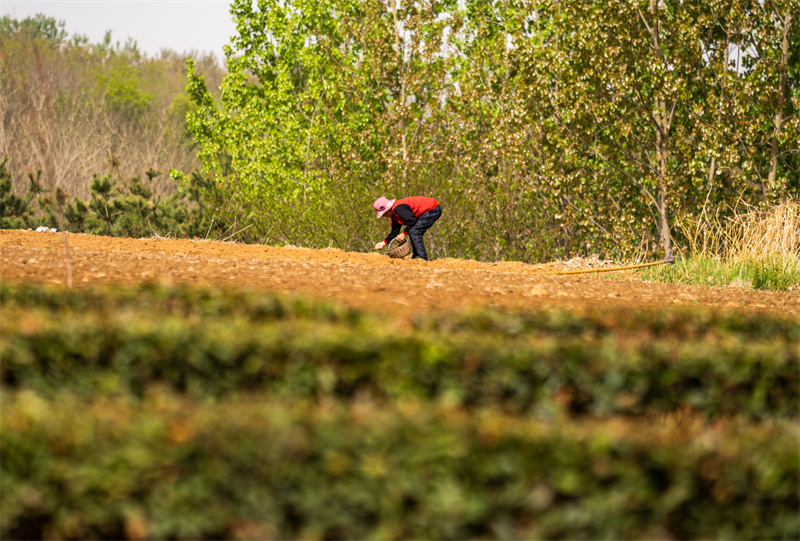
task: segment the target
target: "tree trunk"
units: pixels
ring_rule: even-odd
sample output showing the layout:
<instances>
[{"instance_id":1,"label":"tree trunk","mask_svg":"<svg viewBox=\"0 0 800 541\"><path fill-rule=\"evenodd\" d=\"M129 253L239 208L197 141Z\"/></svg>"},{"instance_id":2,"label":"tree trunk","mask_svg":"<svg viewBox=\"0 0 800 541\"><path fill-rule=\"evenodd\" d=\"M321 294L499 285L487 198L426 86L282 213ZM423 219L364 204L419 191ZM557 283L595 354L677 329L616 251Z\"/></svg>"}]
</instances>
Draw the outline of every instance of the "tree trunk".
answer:
<instances>
[{"instance_id":1,"label":"tree trunk","mask_svg":"<svg viewBox=\"0 0 800 541\"><path fill-rule=\"evenodd\" d=\"M403 51L400 40L400 32L398 23L397 14L399 0L394 0L392 4L392 11L394 26L395 41L397 52L398 61L398 66L400 74L401 92L400 100L401 106L399 110L401 117L399 123L401 134L403 168L402 172L403 178L402 187L405 188L407 180L408 155L406 139L406 123L405 119L406 93L406 76L404 66L404 58Z\"/></svg>"},{"instance_id":2,"label":"tree trunk","mask_svg":"<svg viewBox=\"0 0 800 541\"><path fill-rule=\"evenodd\" d=\"M671 255L671 239L668 206L668 188L666 180L668 163L667 162L669 128L666 111L666 105L662 100L661 105L661 113L656 132L657 172L657 196L658 230L660 241L666 258Z\"/></svg>"},{"instance_id":3,"label":"tree trunk","mask_svg":"<svg viewBox=\"0 0 800 541\"><path fill-rule=\"evenodd\" d=\"M668 158L668 147L672 114L668 109L666 101L662 98L658 100L657 113L654 114L656 141L657 208L658 220L657 227L660 241L666 258L671 255L671 239L668 206L668 186L667 182ZM650 0L650 13L653 18L653 22L649 27L652 41L651 46L653 54L660 61L664 60L660 44L660 30L658 14L658 0Z\"/></svg>"},{"instance_id":4,"label":"tree trunk","mask_svg":"<svg viewBox=\"0 0 800 541\"><path fill-rule=\"evenodd\" d=\"M792 23L792 12L787 10L783 23L783 32L781 44L781 59L776 109L773 121L773 130L771 140L770 165L767 181L767 187L763 189L762 197L767 201L768 191L775 190L776 184L779 147L779 139L782 131L783 117L783 109L785 102L789 53L789 34Z\"/></svg>"}]
</instances>

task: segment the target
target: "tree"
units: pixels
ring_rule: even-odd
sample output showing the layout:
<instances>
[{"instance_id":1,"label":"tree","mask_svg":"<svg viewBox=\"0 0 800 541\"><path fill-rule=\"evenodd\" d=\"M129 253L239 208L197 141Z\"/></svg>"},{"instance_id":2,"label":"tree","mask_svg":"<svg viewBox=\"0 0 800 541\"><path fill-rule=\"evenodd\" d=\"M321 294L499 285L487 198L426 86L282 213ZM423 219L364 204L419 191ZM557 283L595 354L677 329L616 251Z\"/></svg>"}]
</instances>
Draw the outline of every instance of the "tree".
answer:
<instances>
[{"instance_id":1,"label":"tree","mask_svg":"<svg viewBox=\"0 0 800 541\"><path fill-rule=\"evenodd\" d=\"M8 169L17 183L13 189L22 194L26 186L19 181L32 171L42 170L42 180L49 190L61 189L73 195L89 196L89 184L94 173L105 171L109 158L117 157L126 176L151 167L164 170L175 167L190 170L198 166L193 143L186 127L186 111L192 107L185 90L185 56L163 51L160 58L147 58L131 39L122 44L112 42L110 32L102 43L92 44L83 36L66 37L62 23L42 15L20 21L7 17L0 18L0 153L8 156ZM197 57L198 71L207 74L217 87L222 72L214 56ZM161 193L174 192L174 180L163 178L156 181L156 190Z\"/></svg>"},{"instance_id":2,"label":"tree","mask_svg":"<svg viewBox=\"0 0 800 541\"><path fill-rule=\"evenodd\" d=\"M748 54L743 58L751 107L748 116L748 126L740 143L749 160L753 173L758 177L763 202L779 200L785 195L786 181L778 182L779 163L784 151L784 139L789 121L797 124L796 110L791 101L792 91L789 85L790 42L796 31L800 14L800 3L796 0L779 1L769 0L752 5L747 26L750 31L743 42L742 47ZM760 164L759 150L767 146L765 166ZM789 144L792 149L797 149L797 139ZM763 144L763 135L767 135L766 140Z\"/></svg>"},{"instance_id":3,"label":"tree","mask_svg":"<svg viewBox=\"0 0 800 541\"><path fill-rule=\"evenodd\" d=\"M647 4L624 2L591 3L567 2L561 8L561 20L576 23L563 37L566 46L557 52L554 64L560 70L553 75L561 82L551 96L557 104L560 122L568 136L577 138L596 160L595 170L613 169L620 179L635 186L654 210L654 219L660 244L665 254L671 253L670 195L676 184L682 157L675 156L674 129L677 118L689 102L691 88L699 66L700 53L693 12L685 6L651 0Z\"/></svg>"},{"instance_id":4,"label":"tree","mask_svg":"<svg viewBox=\"0 0 800 541\"><path fill-rule=\"evenodd\" d=\"M222 83L222 103L216 104L190 64L188 88L198 109L189 122L201 148L200 156L205 171L227 195L219 208L226 219L243 219L253 226L251 236L262 239L327 245L335 239L339 245L357 241L366 246L363 227L335 229L325 225L330 216L353 216L352 224L363 224L360 216L368 206L375 192L391 181L405 190L419 177L419 168L428 161L432 151L431 139L440 135L445 92L441 89L447 78L444 36L451 25L442 10L455 7L455 2L369 3L346 0L281 2L260 0L255 8L251 2L240 0L231 5L238 33L227 53L229 74Z\"/></svg>"},{"instance_id":5,"label":"tree","mask_svg":"<svg viewBox=\"0 0 800 541\"><path fill-rule=\"evenodd\" d=\"M798 174L792 137L797 138L795 25L797 0L766 2L660 0L589 2L579 0L415 1L293 0L238 0L231 6L238 33L227 52L229 71L216 101L190 63L189 90L196 108L189 121L199 146L203 171L217 195L217 220L248 227L251 240L368 250L369 236L380 234L367 209L380 193L435 193L451 212L439 227L446 239L432 250L436 255L533 260L603 251L617 257L661 251L667 256L682 239L683 225L716 206L715 212L741 197L780 199Z\"/></svg>"}]
</instances>

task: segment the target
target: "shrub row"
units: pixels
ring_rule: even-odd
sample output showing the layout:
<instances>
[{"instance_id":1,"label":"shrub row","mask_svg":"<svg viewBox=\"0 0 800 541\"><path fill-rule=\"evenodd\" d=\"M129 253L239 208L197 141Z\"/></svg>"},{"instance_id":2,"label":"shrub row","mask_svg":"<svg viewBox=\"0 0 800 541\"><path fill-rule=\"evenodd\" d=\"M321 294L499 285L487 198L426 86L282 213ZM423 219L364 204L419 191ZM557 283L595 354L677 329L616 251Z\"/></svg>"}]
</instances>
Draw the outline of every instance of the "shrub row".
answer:
<instances>
[{"instance_id":1,"label":"shrub row","mask_svg":"<svg viewBox=\"0 0 800 541\"><path fill-rule=\"evenodd\" d=\"M67 289L36 284L0 284L0 302L5 306L17 306L26 310L45 309L56 318L67 318L73 313L95 313L104 317L128 311L131 315L149 314L154 318L173 315L185 318L244 318L253 322L300 319L304 320L340 322L350 325L357 324L365 317L363 313L338 303L331 303L303 297L266 293L237 289L187 286L183 284L169 285L154 283L120 286L113 285L86 289Z\"/></svg>"},{"instance_id":2,"label":"shrub row","mask_svg":"<svg viewBox=\"0 0 800 541\"><path fill-rule=\"evenodd\" d=\"M780 340L800 343L800 320L773 313L765 314L678 307L658 310L615 307L583 313L554 310L511 312L488 309L419 316L412 321L415 329L449 335L456 332L487 334L511 338L529 333L544 333L550 336L578 336L586 338L600 338L610 334L683 339L733 336L746 341L765 341ZM306 319L343 322L349 324L364 324L365 314L338 304L309 299L236 289L197 287L151 283L124 287L111 286L78 290L19 284L0 284L0 302L31 308L45 308L53 312L88 311L110 313L125 310L148 312L154 316L177 315L184 317L242 317L254 322L290 319Z\"/></svg>"},{"instance_id":3,"label":"shrub row","mask_svg":"<svg viewBox=\"0 0 800 541\"><path fill-rule=\"evenodd\" d=\"M500 315L475 315L468 326L446 325L446 331L434 330L441 323L420 321L419 328L398 333L390 320L372 319L346 309L253 293L249 309L233 313L222 310L224 294L208 292L205 302L193 303L193 313L184 312L179 299L200 294L175 291L173 307L153 311L143 289L141 310L135 307L95 310L36 309L29 303L16 304L16 299L35 296L3 289L4 317L0 329L5 338L0 348L0 381L8 388L29 388L51 394L64 386L86 394L122 392L142 396L150 385L162 383L198 398L233 396L243 392L270 392L290 399L327 397L349 399L365 393L381 401L410 397L456 404L475 409L490 407L508 412L550 416L555 411L595 415L640 414L686 407L704 411L708 416L743 414L758 417L800 417L800 364L797 342L779 337L759 340L731 332L695 333L684 338L643 331L616 334L583 329L590 319L571 321L563 314L556 317L537 316L563 330L575 326L577 332L546 332L542 325L536 331L496 332ZM62 293L54 293L54 300L68 298ZM538 317L528 314L528 325Z\"/></svg>"},{"instance_id":4,"label":"shrub row","mask_svg":"<svg viewBox=\"0 0 800 541\"><path fill-rule=\"evenodd\" d=\"M762 341L781 340L800 343L800 321L795 317L769 313L753 313L713 310L703 307L691 308L681 307L658 309L640 309L629 307L604 307L580 314L568 311L548 310L525 312L509 312L494 310L482 310L471 312L453 312L432 317L422 317L417 322L417 328L445 332L477 332L497 334L510 337L526 333L541 332L559 336L573 336L578 335L589 338L597 338L609 335L633 335L643 339L672 337L678 340L734 337L747 341Z\"/></svg>"},{"instance_id":5,"label":"shrub row","mask_svg":"<svg viewBox=\"0 0 800 541\"><path fill-rule=\"evenodd\" d=\"M664 538L797 539L800 534L797 451L800 435L794 423L753 424L731 419L708 425L693 418L665 417L661 422L620 421L545 424L489 412L469 416L461 410L405 401L394 407L375 408L368 403L314 405L250 399L201 404L161 388L138 402L122 398L101 398L87 401L65 392L49 400L30 391L2 394L2 537L125 538L396 538L453 539L482 538Z\"/></svg>"}]
</instances>

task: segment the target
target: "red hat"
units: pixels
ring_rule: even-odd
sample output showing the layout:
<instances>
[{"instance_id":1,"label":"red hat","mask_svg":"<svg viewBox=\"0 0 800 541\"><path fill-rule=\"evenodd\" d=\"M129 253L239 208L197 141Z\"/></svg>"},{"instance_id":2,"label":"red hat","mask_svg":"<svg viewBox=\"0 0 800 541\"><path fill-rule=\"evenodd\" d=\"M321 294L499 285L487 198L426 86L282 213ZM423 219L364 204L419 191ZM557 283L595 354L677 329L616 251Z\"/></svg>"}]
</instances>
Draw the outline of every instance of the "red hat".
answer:
<instances>
[{"instance_id":1,"label":"red hat","mask_svg":"<svg viewBox=\"0 0 800 541\"><path fill-rule=\"evenodd\" d=\"M387 211L391 210L392 206L396 200L393 199L391 200L385 197L381 196L374 202L373 207L377 214L377 218L381 218Z\"/></svg>"}]
</instances>

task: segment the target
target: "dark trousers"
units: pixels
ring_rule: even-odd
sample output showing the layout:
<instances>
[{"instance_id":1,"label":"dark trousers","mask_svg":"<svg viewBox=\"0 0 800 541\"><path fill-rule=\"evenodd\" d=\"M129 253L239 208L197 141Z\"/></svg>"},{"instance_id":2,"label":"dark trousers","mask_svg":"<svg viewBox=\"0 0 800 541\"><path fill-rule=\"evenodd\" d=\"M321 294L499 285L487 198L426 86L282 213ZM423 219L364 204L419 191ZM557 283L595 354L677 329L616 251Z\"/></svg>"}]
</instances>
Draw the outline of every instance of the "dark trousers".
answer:
<instances>
[{"instance_id":1,"label":"dark trousers","mask_svg":"<svg viewBox=\"0 0 800 541\"><path fill-rule=\"evenodd\" d=\"M442 213L441 205L437 205L436 207L420 216L414 224L408 231L413 250L413 259L421 259L428 260L428 256L423 238L424 233L438 220Z\"/></svg>"}]
</instances>

